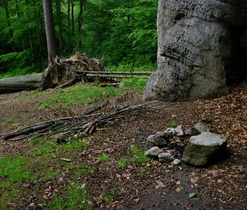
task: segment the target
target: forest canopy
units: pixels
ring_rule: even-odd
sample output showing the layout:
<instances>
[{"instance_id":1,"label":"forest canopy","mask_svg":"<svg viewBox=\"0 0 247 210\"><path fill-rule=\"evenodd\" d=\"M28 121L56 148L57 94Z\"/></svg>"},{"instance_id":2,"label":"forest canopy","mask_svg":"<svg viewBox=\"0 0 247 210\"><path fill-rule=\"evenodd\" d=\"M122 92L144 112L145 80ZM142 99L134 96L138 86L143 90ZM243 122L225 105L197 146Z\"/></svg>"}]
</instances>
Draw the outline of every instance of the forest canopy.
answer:
<instances>
[{"instance_id":1,"label":"forest canopy","mask_svg":"<svg viewBox=\"0 0 247 210\"><path fill-rule=\"evenodd\" d=\"M59 56L68 57L78 51L85 52L88 57L95 57L103 60L104 64L110 68L117 68L124 65L127 69L138 67L147 66L155 69L157 48L157 32L156 27L157 5L157 0L124 0L120 1L110 0L53 0L52 3L56 37L56 43L58 47ZM8 72L12 72L16 75L38 72L42 72L47 65L47 56L44 17L42 5L42 1L28 0L4 0L0 2L0 16L1 20L0 29L0 74Z\"/></svg>"}]
</instances>

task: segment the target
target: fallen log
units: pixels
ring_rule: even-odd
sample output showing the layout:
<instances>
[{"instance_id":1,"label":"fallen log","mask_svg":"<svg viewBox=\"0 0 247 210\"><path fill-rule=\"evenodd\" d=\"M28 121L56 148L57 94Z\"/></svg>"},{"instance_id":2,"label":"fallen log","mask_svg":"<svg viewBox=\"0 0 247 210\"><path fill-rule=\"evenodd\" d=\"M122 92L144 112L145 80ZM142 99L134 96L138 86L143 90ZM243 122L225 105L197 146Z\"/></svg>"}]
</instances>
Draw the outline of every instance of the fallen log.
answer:
<instances>
[{"instance_id":1,"label":"fallen log","mask_svg":"<svg viewBox=\"0 0 247 210\"><path fill-rule=\"evenodd\" d=\"M34 90L39 88L43 74L42 73L38 73L38 74L27 75L23 76L19 76L8 78L6 78L0 79L0 94L5 93L9 93L21 91L26 90ZM150 76L152 72L117 72L99 71L101 72L93 71L89 71L75 70L76 74L80 74L89 79L96 78L94 79L101 78L109 79L116 78L114 79L130 78L135 77L142 78L146 78ZM57 87L58 88L60 88L70 86L69 82Z\"/></svg>"},{"instance_id":2,"label":"fallen log","mask_svg":"<svg viewBox=\"0 0 247 210\"><path fill-rule=\"evenodd\" d=\"M40 74L35 74L22 76L18 76L9 78L6 78L0 79L0 94L3 93L8 93L21 91L26 90L33 90L38 88L40 84L42 76L42 73L38 73Z\"/></svg>"}]
</instances>

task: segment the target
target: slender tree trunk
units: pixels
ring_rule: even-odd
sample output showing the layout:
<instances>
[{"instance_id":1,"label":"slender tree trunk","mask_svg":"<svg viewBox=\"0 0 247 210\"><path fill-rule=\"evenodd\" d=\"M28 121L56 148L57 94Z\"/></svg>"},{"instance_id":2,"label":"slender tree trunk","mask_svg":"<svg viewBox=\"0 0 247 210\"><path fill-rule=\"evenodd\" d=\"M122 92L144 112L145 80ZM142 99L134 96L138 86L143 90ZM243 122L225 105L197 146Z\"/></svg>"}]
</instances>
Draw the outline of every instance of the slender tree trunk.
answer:
<instances>
[{"instance_id":1,"label":"slender tree trunk","mask_svg":"<svg viewBox=\"0 0 247 210\"><path fill-rule=\"evenodd\" d=\"M80 0L80 10L78 18L78 29L79 37L76 48L76 52L78 50L79 46L82 46L82 31L83 19L82 17L85 4L86 0Z\"/></svg>"},{"instance_id":2,"label":"slender tree trunk","mask_svg":"<svg viewBox=\"0 0 247 210\"><path fill-rule=\"evenodd\" d=\"M59 32L58 34L59 46L59 50L61 53L62 49L62 24L61 9L61 2L60 0L56 0L56 10L58 21L58 27Z\"/></svg>"},{"instance_id":3,"label":"slender tree trunk","mask_svg":"<svg viewBox=\"0 0 247 210\"><path fill-rule=\"evenodd\" d=\"M68 0L67 11L67 15L68 29L68 50L70 53L71 49L71 16L70 12L71 13L70 9L71 5L71 0Z\"/></svg>"},{"instance_id":4,"label":"slender tree trunk","mask_svg":"<svg viewBox=\"0 0 247 210\"><path fill-rule=\"evenodd\" d=\"M55 57L57 53L57 48L56 44L55 31L53 17L52 8L52 4L51 0L43 0L44 22L45 20L46 37L47 45L48 61L49 63L52 62Z\"/></svg>"},{"instance_id":5,"label":"slender tree trunk","mask_svg":"<svg viewBox=\"0 0 247 210\"><path fill-rule=\"evenodd\" d=\"M44 58L46 58L46 48L45 50L46 43L46 39L44 33L45 35L45 27L43 21L43 16L42 11L40 7L39 6L36 10L35 8L36 15L35 15L37 23L39 23L36 25L38 25L35 30L38 37L38 44L39 52L38 56L39 55L38 59L40 59L41 65L39 65L39 69L42 71L45 67L47 61L45 60L48 60ZM32 4L34 5L36 4L36 0L32 0ZM35 59L35 56L34 57Z\"/></svg>"},{"instance_id":6,"label":"slender tree trunk","mask_svg":"<svg viewBox=\"0 0 247 210\"><path fill-rule=\"evenodd\" d=\"M74 4L73 0L71 0L71 13L72 27L72 36L74 36L75 32L75 27L74 14Z\"/></svg>"},{"instance_id":7,"label":"slender tree trunk","mask_svg":"<svg viewBox=\"0 0 247 210\"><path fill-rule=\"evenodd\" d=\"M3 0L3 4L5 12L6 17L7 19L7 23L9 27L11 27L10 17L8 7L8 0ZM10 37L13 37L13 30L11 29L10 28L9 32ZM15 45L16 44L12 43L11 44L12 51L15 51Z\"/></svg>"},{"instance_id":8,"label":"slender tree trunk","mask_svg":"<svg viewBox=\"0 0 247 210\"><path fill-rule=\"evenodd\" d=\"M32 65L35 65L34 57L33 42L33 31L34 30L30 29L28 31L29 42L29 46L31 50L31 57ZM26 5L28 6L29 5L29 1L27 0L26 1ZM16 1L17 3L17 0Z\"/></svg>"}]
</instances>

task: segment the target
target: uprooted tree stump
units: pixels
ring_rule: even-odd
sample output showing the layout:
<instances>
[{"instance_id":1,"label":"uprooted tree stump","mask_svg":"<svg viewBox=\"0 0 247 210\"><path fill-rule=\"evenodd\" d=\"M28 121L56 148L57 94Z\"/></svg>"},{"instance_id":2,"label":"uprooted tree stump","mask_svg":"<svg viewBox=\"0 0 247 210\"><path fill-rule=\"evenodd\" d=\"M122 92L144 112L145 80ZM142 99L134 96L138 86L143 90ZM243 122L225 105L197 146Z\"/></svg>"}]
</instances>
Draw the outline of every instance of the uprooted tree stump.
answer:
<instances>
[{"instance_id":1,"label":"uprooted tree stump","mask_svg":"<svg viewBox=\"0 0 247 210\"><path fill-rule=\"evenodd\" d=\"M104 67L98 59L94 58L89 59L86 55L85 53L77 52L72 56L68 59L60 59L57 55L53 62L50 62L43 74L39 90L44 90L49 88L64 87L70 86L74 84L79 81L83 81L81 80L88 81L84 72L87 71L104 71L105 69Z\"/></svg>"}]
</instances>

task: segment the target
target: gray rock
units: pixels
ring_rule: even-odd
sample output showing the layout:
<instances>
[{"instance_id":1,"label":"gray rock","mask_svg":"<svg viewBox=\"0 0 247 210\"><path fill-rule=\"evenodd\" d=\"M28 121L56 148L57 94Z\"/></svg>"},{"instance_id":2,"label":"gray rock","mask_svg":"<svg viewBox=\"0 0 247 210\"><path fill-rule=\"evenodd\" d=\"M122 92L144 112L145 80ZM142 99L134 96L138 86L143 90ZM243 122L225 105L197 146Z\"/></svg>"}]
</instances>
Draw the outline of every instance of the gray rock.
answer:
<instances>
[{"instance_id":1,"label":"gray rock","mask_svg":"<svg viewBox=\"0 0 247 210\"><path fill-rule=\"evenodd\" d=\"M172 164L177 165L181 162L179 159L174 159L172 162Z\"/></svg>"},{"instance_id":2,"label":"gray rock","mask_svg":"<svg viewBox=\"0 0 247 210\"><path fill-rule=\"evenodd\" d=\"M159 0L157 23L158 33L158 45L157 60L158 66L157 71L152 74L146 84L143 96L144 100L165 100L169 101L219 97L228 93L230 86L242 79L246 74L245 70L247 63L247 37L246 33L247 27L247 15L246 10L247 4L246 0L185 0Z\"/></svg>"},{"instance_id":3,"label":"gray rock","mask_svg":"<svg viewBox=\"0 0 247 210\"><path fill-rule=\"evenodd\" d=\"M166 163L171 163L174 159L174 157L169 153L165 153L163 152L158 155L159 161L159 162Z\"/></svg>"},{"instance_id":4,"label":"gray rock","mask_svg":"<svg viewBox=\"0 0 247 210\"><path fill-rule=\"evenodd\" d=\"M198 123L192 127L194 128L201 133L204 132L209 132L210 130L208 127L200 123Z\"/></svg>"},{"instance_id":5,"label":"gray rock","mask_svg":"<svg viewBox=\"0 0 247 210\"><path fill-rule=\"evenodd\" d=\"M154 145L155 147L154 138L155 135L151 135L149 136L148 137L145 143L145 148L147 148L148 149L153 147Z\"/></svg>"},{"instance_id":6,"label":"gray rock","mask_svg":"<svg viewBox=\"0 0 247 210\"><path fill-rule=\"evenodd\" d=\"M170 137L170 133L165 131L158 131L160 132L156 132L156 135L162 138L169 138Z\"/></svg>"},{"instance_id":7,"label":"gray rock","mask_svg":"<svg viewBox=\"0 0 247 210\"><path fill-rule=\"evenodd\" d=\"M177 136L183 136L184 134L184 132L182 128L182 125L180 125L176 127L175 130Z\"/></svg>"},{"instance_id":8,"label":"gray rock","mask_svg":"<svg viewBox=\"0 0 247 210\"><path fill-rule=\"evenodd\" d=\"M184 134L186 135L193 136L198 135L203 132L209 132L210 130L208 127L200 123L198 123L191 128L185 130Z\"/></svg>"},{"instance_id":9,"label":"gray rock","mask_svg":"<svg viewBox=\"0 0 247 210\"><path fill-rule=\"evenodd\" d=\"M166 140L157 135L149 135L147 139L145 145L146 148L150 148L154 146L166 146L167 144L167 142L165 141Z\"/></svg>"},{"instance_id":10,"label":"gray rock","mask_svg":"<svg viewBox=\"0 0 247 210\"><path fill-rule=\"evenodd\" d=\"M175 129L173 128L168 128L163 132L167 133L168 136L171 137L175 136L177 134Z\"/></svg>"},{"instance_id":11,"label":"gray rock","mask_svg":"<svg viewBox=\"0 0 247 210\"><path fill-rule=\"evenodd\" d=\"M154 147L153 147L146 151L145 154L146 155L157 157L159 154L163 152L164 151L160 149L160 148L156 146Z\"/></svg>"},{"instance_id":12,"label":"gray rock","mask_svg":"<svg viewBox=\"0 0 247 210\"><path fill-rule=\"evenodd\" d=\"M194 166L204 166L209 164L215 159L216 159L222 155L226 148L227 143L226 138L220 135L209 132L204 132L200 134L201 135L191 137L184 151L182 159L184 162Z\"/></svg>"}]
</instances>

